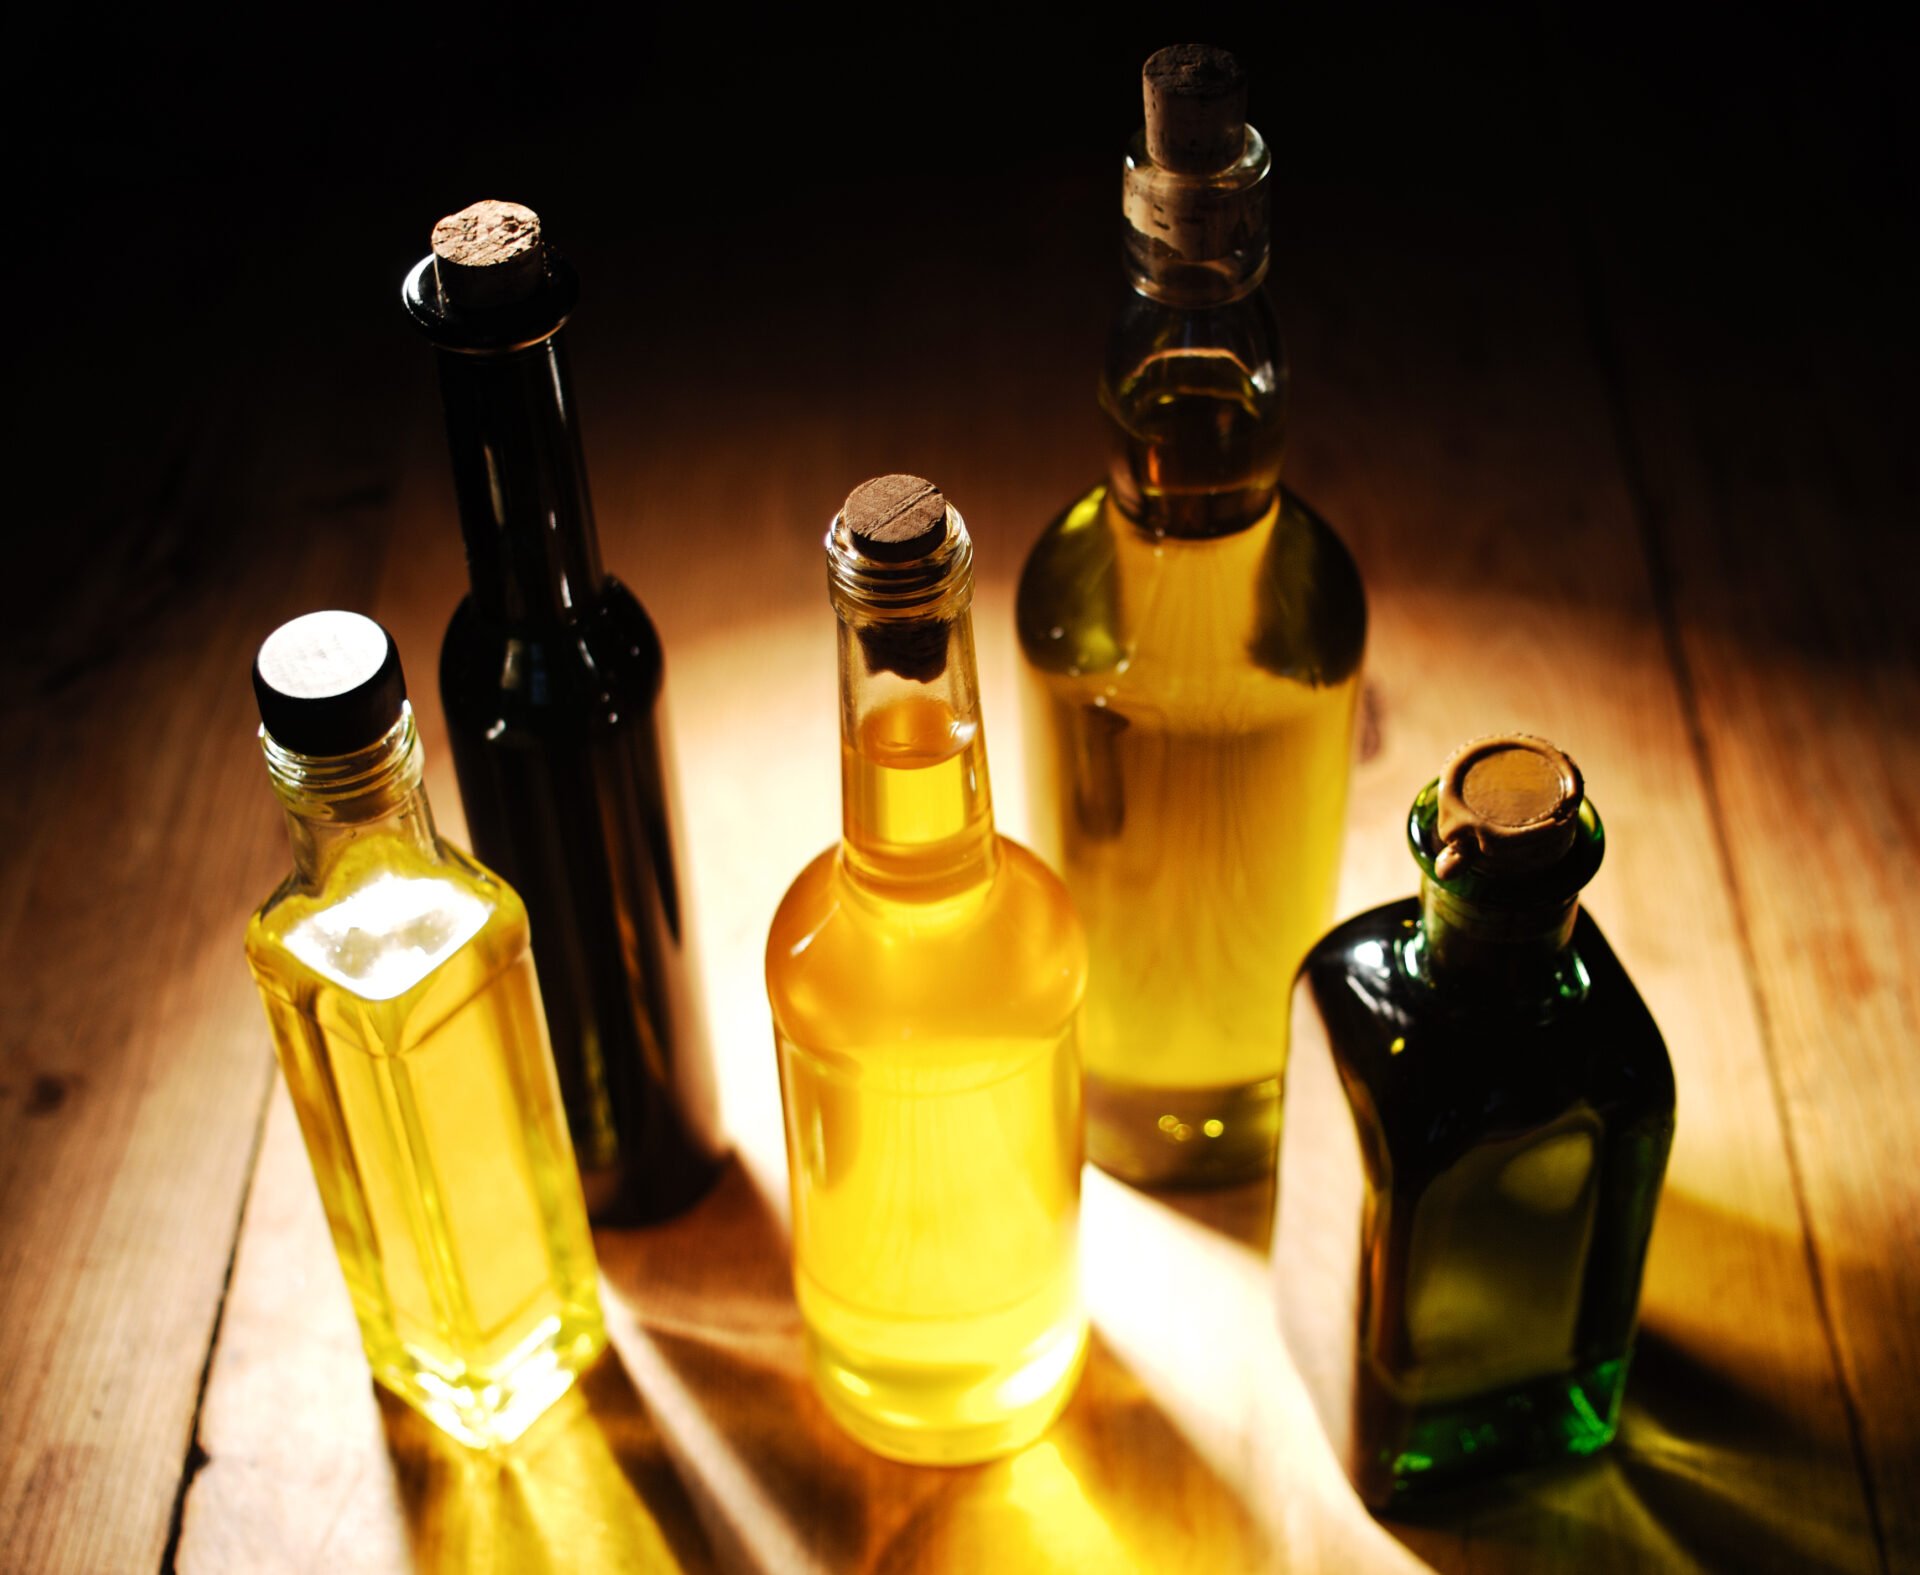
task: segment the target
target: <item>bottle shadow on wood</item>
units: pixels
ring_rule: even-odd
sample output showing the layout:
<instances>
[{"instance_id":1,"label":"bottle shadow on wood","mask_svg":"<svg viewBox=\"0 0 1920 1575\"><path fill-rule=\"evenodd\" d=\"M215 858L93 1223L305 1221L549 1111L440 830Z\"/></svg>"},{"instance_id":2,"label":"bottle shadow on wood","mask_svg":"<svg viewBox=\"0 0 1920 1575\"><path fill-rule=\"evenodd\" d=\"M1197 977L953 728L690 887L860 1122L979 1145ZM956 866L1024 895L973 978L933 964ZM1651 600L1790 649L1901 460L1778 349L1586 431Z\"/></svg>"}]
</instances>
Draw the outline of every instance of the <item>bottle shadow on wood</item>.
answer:
<instances>
[{"instance_id":1,"label":"bottle shadow on wood","mask_svg":"<svg viewBox=\"0 0 1920 1575\"><path fill-rule=\"evenodd\" d=\"M1151 1572L1182 1569L1253 1570L1280 1567L1279 1550L1238 1495L1187 1442L1141 1382L1096 1332L1077 1394L1049 1432L1015 1456L967 1472L945 1472L873 1553L875 1575L900 1575L925 1569L1008 1569L1070 1572Z\"/></svg>"},{"instance_id":2,"label":"bottle shadow on wood","mask_svg":"<svg viewBox=\"0 0 1920 1575\"><path fill-rule=\"evenodd\" d=\"M1517 1476L1384 1521L1400 1540L1438 1572L1527 1571L1574 1554L1581 1567L1815 1572L1870 1571L1881 1567L1839 1407L1814 1398L1827 1383L1825 1345L1812 1327L1794 1352L1824 1371L1786 1372L1761 1366L1735 1324L1723 1343L1705 1344L1664 1318L1657 1278L1651 1277L1617 1438L1598 1459ZM1800 1256L1799 1242L1671 1186L1662 1200L1655 1257L1692 1267ZM1777 1391L1783 1379L1800 1392L1800 1404Z\"/></svg>"},{"instance_id":3,"label":"bottle shadow on wood","mask_svg":"<svg viewBox=\"0 0 1920 1575\"><path fill-rule=\"evenodd\" d=\"M1255 1517L1185 1439L1148 1391L1095 1330L1084 1376L1064 1413L1040 1439L1009 1458L974 1467L930 1468L899 1464L867 1452L838 1429L813 1391L806 1372L802 1326L791 1288L788 1239L778 1213L736 1158L708 1199L682 1220L642 1232L601 1232L600 1257L607 1280L639 1326L634 1338L662 1363L662 1417L714 1545L746 1567L860 1569L882 1575L919 1569L1134 1570L1269 1568L1274 1558ZM728 1486L750 1481L751 1496Z\"/></svg>"},{"instance_id":4,"label":"bottle shadow on wood","mask_svg":"<svg viewBox=\"0 0 1920 1575\"><path fill-rule=\"evenodd\" d=\"M382 1390L381 1412L415 1567L422 1572L498 1571L529 1575L585 1569L702 1575L719 1567L692 1504L664 1449L660 1432L616 1352L609 1348L571 1391L512 1446L488 1453L463 1449Z\"/></svg>"},{"instance_id":5,"label":"bottle shadow on wood","mask_svg":"<svg viewBox=\"0 0 1920 1575\"><path fill-rule=\"evenodd\" d=\"M1275 1172L1271 1171L1259 1179L1233 1186L1203 1189L1135 1188L1144 1195L1193 1222L1243 1246L1264 1259L1271 1254L1277 1196Z\"/></svg>"}]
</instances>

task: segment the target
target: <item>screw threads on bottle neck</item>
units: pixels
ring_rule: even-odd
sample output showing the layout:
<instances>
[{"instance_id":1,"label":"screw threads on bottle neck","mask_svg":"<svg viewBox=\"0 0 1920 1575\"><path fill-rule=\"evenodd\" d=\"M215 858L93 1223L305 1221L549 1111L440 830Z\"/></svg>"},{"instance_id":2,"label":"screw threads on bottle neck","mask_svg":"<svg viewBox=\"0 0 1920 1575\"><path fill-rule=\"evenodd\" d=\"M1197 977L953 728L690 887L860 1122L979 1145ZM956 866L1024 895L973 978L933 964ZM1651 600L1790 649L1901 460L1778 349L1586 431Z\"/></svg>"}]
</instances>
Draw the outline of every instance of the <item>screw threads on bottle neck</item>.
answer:
<instances>
[{"instance_id":1,"label":"screw threads on bottle neck","mask_svg":"<svg viewBox=\"0 0 1920 1575\"><path fill-rule=\"evenodd\" d=\"M401 811L420 788L423 770L423 753L411 705L403 702L402 714L385 735L362 749L338 756L307 755L283 746L263 725L258 734L273 788L288 812L306 819L346 824L376 821Z\"/></svg>"}]
</instances>

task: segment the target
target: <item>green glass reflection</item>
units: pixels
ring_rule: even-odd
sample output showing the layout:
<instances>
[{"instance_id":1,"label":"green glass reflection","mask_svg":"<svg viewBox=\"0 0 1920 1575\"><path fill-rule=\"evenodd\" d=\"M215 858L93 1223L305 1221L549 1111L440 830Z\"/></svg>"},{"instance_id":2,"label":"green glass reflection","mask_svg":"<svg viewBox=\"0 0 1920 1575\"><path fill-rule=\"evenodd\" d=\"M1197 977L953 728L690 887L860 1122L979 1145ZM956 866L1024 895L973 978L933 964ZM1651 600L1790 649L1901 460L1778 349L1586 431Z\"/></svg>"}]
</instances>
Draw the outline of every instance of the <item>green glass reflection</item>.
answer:
<instances>
[{"instance_id":1,"label":"green glass reflection","mask_svg":"<svg viewBox=\"0 0 1920 1575\"><path fill-rule=\"evenodd\" d=\"M1675 1102L1671 1066L1659 1031L1619 961L1576 897L1602 861L1604 832L1591 804L1583 804L1571 847L1546 869L1519 875L1464 869L1438 877L1438 783L1416 798L1408 834L1423 876L1421 896L1375 909L1335 928L1306 957L1299 983L1318 1013L1357 1130L1365 1175L1348 1471L1374 1507L1394 1506L1459 1483L1600 1450L1615 1434L1648 1238L1671 1141Z\"/></svg>"}]
</instances>

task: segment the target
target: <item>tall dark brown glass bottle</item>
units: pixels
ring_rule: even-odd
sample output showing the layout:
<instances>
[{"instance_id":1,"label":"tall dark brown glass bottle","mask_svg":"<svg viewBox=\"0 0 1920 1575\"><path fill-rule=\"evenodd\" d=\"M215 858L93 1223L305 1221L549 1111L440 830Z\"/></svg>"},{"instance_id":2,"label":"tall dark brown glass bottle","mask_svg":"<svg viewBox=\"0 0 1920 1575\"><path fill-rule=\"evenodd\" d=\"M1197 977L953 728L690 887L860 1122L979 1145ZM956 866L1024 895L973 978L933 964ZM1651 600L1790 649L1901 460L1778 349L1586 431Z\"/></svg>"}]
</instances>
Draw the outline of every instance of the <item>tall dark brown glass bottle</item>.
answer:
<instances>
[{"instance_id":1,"label":"tall dark brown glass bottle","mask_svg":"<svg viewBox=\"0 0 1920 1575\"><path fill-rule=\"evenodd\" d=\"M470 582L442 645L441 690L473 848L521 892L529 912L536 966L572 1136L591 1213L601 1223L636 1223L674 1213L700 1195L716 1176L722 1143L692 959L670 768L660 710L664 664L656 630L634 595L601 567L562 332L578 294L575 273L544 240L537 215L517 205L487 200L442 220L403 289L406 308L435 345Z\"/></svg>"}]
</instances>

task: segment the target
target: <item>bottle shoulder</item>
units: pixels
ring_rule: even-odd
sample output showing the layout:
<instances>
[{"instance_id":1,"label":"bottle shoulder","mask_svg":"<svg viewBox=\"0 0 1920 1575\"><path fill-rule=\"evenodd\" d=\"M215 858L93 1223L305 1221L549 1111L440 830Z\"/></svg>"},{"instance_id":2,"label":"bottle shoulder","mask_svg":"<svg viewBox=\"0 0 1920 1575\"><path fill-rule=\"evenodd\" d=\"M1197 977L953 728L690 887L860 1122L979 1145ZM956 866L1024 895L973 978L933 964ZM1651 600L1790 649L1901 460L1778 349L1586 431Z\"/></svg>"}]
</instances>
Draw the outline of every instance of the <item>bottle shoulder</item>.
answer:
<instances>
[{"instance_id":1,"label":"bottle shoulder","mask_svg":"<svg viewBox=\"0 0 1920 1575\"><path fill-rule=\"evenodd\" d=\"M370 837L341 849L316 888L291 875L248 921L244 948L257 980L287 999L319 989L377 1004L439 992L442 976L492 976L528 952L530 937L526 908L513 888L452 844L438 843L434 856L395 837Z\"/></svg>"},{"instance_id":2,"label":"bottle shoulder","mask_svg":"<svg viewBox=\"0 0 1920 1575\"><path fill-rule=\"evenodd\" d=\"M1653 1018L1601 932L1584 910L1577 919L1571 947L1586 985L1580 993L1541 1010L1514 1008L1435 985L1410 965L1408 943L1419 931L1419 903L1410 897L1347 920L1324 936L1303 961L1299 986L1310 993L1343 1081L1363 1094L1390 1138L1425 1144L1450 1131L1455 1140L1539 1124L1582 1102L1622 1122L1671 1122L1674 1100L1671 1061Z\"/></svg>"},{"instance_id":3,"label":"bottle shoulder","mask_svg":"<svg viewBox=\"0 0 1920 1575\"><path fill-rule=\"evenodd\" d=\"M516 626L485 618L469 595L457 606L442 644L440 670L442 697L450 725L457 730L504 730L587 731L630 725L651 716L664 688L664 655L657 630L643 606L619 580L606 575L591 606L572 623Z\"/></svg>"},{"instance_id":4,"label":"bottle shoulder","mask_svg":"<svg viewBox=\"0 0 1920 1575\"><path fill-rule=\"evenodd\" d=\"M1087 959L1085 935L1062 882L1036 855L1018 843L1001 837L994 877L977 892L934 904L877 900L848 876L837 844L814 859L788 889L770 927L766 951L766 984L777 1027L791 1040L804 1045L916 1041L924 1046L979 1037L1031 1037L1057 1034L1074 1016L1085 990Z\"/></svg>"},{"instance_id":5,"label":"bottle shoulder","mask_svg":"<svg viewBox=\"0 0 1920 1575\"><path fill-rule=\"evenodd\" d=\"M1358 567L1343 541L1321 516L1285 487L1263 519L1232 535L1195 540L1153 536L1123 515L1103 483L1076 500L1043 531L1024 563L1016 597L1016 625L1022 652L1030 666L1049 678L1072 679L1174 668L1229 667L1314 687L1333 687L1355 676L1364 652L1369 611Z\"/></svg>"}]
</instances>

